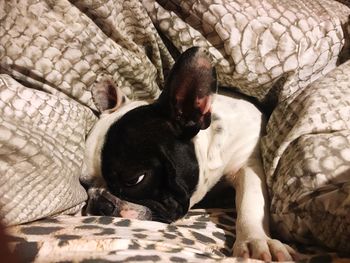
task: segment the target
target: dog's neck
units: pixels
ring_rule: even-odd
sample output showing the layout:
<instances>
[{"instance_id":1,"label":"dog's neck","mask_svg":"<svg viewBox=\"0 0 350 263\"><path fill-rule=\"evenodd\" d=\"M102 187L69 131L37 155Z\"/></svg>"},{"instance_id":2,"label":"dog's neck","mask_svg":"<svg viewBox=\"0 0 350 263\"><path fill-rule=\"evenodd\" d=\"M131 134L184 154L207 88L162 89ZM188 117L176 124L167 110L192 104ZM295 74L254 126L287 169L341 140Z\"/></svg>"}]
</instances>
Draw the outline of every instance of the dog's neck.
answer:
<instances>
[{"instance_id":1,"label":"dog's neck","mask_svg":"<svg viewBox=\"0 0 350 263\"><path fill-rule=\"evenodd\" d=\"M252 104L240 99L234 99L219 95L215 95L212 110L212 121L211 125L208 129L200 131L193 140L200 169L199 181L197 187L190 200L190 207L199 202L210 189L219 181L223 174L235 174L244 164L248 158L258 145L259 138L256 131L261 129L262 121L262 115ZM238 122L239 127L235 126Z\"/></svg>"}]
</instances>

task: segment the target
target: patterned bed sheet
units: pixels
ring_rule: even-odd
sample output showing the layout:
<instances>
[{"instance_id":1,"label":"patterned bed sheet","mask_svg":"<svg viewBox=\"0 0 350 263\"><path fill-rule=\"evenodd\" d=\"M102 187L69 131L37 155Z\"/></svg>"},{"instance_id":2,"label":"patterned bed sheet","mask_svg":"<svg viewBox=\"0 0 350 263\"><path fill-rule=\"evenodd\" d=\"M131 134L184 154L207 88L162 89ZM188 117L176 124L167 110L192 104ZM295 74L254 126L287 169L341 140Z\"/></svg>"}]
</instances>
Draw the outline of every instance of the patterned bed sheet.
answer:
<instances>
[{"instance_id":1,"label":"patterned bed sheet","mask_svg":"<svg viewBox=\"0 0 350 263\"><path fill-rule=\"evenodd\" d=\"M235 211L231 209L194 209L186 217L170 225L152 221L143 221L101 216L61 216L49 218L26 224L9 228L11 250L17 255L21 262L234 262L242 262L243 259L232 257L232 246L235 239ZM304 249L299 262L320 262L324 263L339 262L347 259L335 254L328 254L323 251L308 250ZM262 262L258 260L247 260L243 262Z\"/></svg>"}]
</instances>

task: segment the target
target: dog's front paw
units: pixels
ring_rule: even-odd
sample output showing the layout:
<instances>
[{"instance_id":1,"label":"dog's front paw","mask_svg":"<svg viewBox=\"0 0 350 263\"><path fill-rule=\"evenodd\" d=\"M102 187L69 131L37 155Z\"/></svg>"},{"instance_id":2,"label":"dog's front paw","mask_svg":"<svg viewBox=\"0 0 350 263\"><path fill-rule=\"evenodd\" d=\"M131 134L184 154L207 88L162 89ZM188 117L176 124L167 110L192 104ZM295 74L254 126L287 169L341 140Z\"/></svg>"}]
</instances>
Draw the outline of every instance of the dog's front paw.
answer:
<instances>
[{"instance_id":1,"label":"dog's front paw","mask_svg":"<svg viewBox=\"0 0 350 263\"><path fill-rule=\"evenodd\" d=\"M284 244L278 240L274 239L251 239L247 240L236 240L234 245L233 252L234 256L238 257L258 259L266 261L290 261L298 259L298 255L296 251L288 245Z\"/></svg>"}]
</instances>

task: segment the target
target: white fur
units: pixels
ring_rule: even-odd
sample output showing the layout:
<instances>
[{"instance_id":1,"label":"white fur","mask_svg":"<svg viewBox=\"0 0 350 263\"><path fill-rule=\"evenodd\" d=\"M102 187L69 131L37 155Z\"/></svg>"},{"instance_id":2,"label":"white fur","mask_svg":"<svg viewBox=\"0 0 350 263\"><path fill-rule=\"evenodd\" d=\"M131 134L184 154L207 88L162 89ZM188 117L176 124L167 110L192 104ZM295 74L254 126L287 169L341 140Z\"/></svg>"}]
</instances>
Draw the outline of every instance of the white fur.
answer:
<instances>
[{"instance_id":1,"label":"white fur","mask_svg":"<svg viewBox=\"0 0 350 263\"><path fill-rule=\"evenodd\" d=\"M295 253L290 247L277 240L270 238L269 225L269 207L265 176L263 169L259 148L259 143L263 125L263 117L260 111L252 104L242 99L216 95L212 108L212 123L209 129L201 131L193 140L200 169L199 181L197 187L190 200L191 206L201 200L204 196L218 181L224 174L236 189L236 207L237 211L236 232L236 238L234 249L234 256L259 258L269 261L273 258L280 260L292 260L290 253Z\"/></svg>"},{"instance_id":2,"label":"white fur","mask_svg":"<svg viewBox=\"0 0 350 263\"><path fill-rule=\"evenodd\" d=\"M200 131L198 135L193 140L200 169L199 181L196 190L191 197L190 206L192 206L201 200L204 196L220 179L223 175L230 176L230 181L233 182L235 175L239 170L247 161L257 146L259 141L262 124L262 114L257 108L250 103L244 100L220 95L215 95L212 107L212 113L213 119L211 125L208 129Z\"/></svg>"}]
</instances>

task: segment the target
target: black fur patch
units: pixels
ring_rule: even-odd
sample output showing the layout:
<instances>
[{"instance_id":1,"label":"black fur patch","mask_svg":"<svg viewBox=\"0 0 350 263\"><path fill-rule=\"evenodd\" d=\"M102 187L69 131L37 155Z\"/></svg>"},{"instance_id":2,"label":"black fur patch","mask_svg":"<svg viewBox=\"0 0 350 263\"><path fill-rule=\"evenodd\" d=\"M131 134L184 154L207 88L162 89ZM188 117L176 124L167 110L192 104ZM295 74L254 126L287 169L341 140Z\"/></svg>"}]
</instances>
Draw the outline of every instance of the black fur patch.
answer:
<instances>
[{"instance_id":1,"label":"black fur patch","mask_svg":"<svg viewBox=\"0 0 350 263\"><path fill-rule=\"evenodd\" d=\"M102 173L112 193L121 199L149 207L152 211L153 219L165 222L173 221L183 216L188 210L190 197L198 181L199 169L195 154L194 146L191 141L185 141L177 137L178 131L162 114L156 105L147 105L135 109L127 113L117 122L112 125L108 131L105 144L102 151ZM136 185L130 187L128 182L134 182L136 177L145 174L143 181Z\"/></svg>"}]
</instances>

